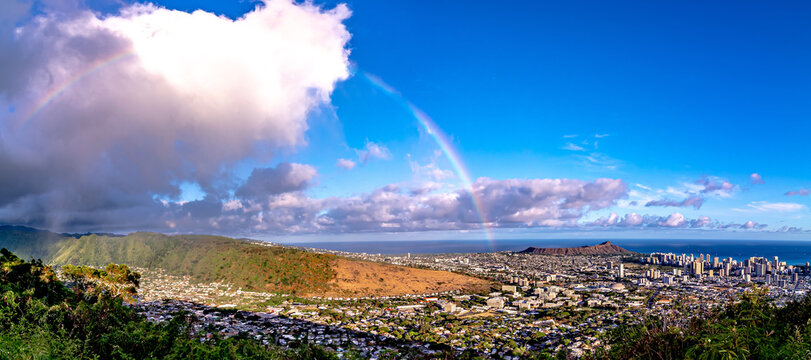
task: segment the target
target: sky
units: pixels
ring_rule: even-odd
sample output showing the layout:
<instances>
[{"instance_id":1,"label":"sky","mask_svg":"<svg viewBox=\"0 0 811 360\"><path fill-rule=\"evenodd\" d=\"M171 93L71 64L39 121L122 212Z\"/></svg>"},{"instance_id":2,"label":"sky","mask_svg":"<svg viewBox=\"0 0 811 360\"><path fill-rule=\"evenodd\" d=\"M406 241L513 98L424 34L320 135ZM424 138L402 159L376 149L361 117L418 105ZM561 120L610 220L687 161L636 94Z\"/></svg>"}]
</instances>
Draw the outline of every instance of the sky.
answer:
<instances>
[{"instance_id":1,"label":"sky","mask_svg":"<svg viewBox=\"0 0 811 360\"><path fill-rule=\"evenodd\" d=\"M151 3L105 0L42 1L8 0L0 8L0 222L71 232L148 230L169 233L205 233L273 239L417 238L422 239L553 237L811 239L811 147L807 139L811 129L811 28L805 19L811 7L807 2L525 2L347 1L158 1Z\"/></svg>"}]
</instances>

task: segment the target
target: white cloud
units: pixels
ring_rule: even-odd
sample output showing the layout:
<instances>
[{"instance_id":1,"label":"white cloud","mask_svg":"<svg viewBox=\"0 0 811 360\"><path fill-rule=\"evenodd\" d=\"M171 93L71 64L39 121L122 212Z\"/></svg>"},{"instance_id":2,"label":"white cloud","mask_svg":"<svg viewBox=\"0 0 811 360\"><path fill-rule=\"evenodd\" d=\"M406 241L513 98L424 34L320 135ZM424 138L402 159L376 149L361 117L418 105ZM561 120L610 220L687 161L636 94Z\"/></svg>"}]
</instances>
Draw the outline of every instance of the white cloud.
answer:
<instances>
[{"instance_id":1,"label":"white cloud","mask_svg":"<svg viewBox=\"0 0 811 360\"><path fill-rule=\"evenodd\" d=\"M662 221L658 222L660 226L669 227L679 227L683 226L687 223L684 216L679 213L673 213Z\"/></svg>"},{"instance_id":2,"label":"white cloud","mask_svg":"<svg viewBox=\"0 0 811 360\"><path fill-rule=\"evenodd\" d=\"M361 163L365 163L373 158L377 159L390 160L392 156L388 148L383 145L372 142L367 141L363 149L355 150Z\"/></svg>"},{"instance_id":3,"label":"white cloud","mask_svg":"<svg viewBox=\"0 0 811 360\"><path fill-rule=\"evenodd\" d=\"M353 161L348 159L340 158L336 161L336 166L346 170L352 170L356 165L357 164Z\"/></svg>"},{"instance_id":4,"label":"white cloud","mask_svg":"<svg viewBox=\"0 0 811 360\"><path fill-rule=\"evenodd\" d=\"M764 181L761 175L757 173L752 173L750 176L750 182L753 184L764 184Z\"/></svg>"},{"instance_id":5,"label":"white cloud","mask_svg":"<svg viewBox=\"0 0 811 360\"><path fill-rule=\"evenodd\" d=\"M585 149L583 147L576 145L572 143L567 143L566 145L562 147L563 150L578 151L584 151Z\"/></svg>"},{"instance_id":6,"label":"white cloud","mask_svg":"<svg viewBox=\"0 0 811 360\"><path fill-rule=\"evenodd\" d=\"M784 194L787 196L809 196L811 193L808 189L799 189L801 190L789 191Z\"/></svg>"},{"instance_id":7,"label":"white cloud","mask_svg":"<svg viewBox=\"0 0 811 360\"><path fill-rule=\"evenodd\" d=\"M623 219L620 224L624 226L637 226L642 224L643 222L643 217L640 215L636 213L629 213L631 214L626 214L626 215Z\"/></svg>"},{"instance_id":8,"label":"white cloud","mask_svg":"<svg viewBox=\"0 0 811 360\"><path fill-rule=\"evenodd\" d=\"M483 210L489 226L509 228L516 227L547 227L576 226L577 222L584 214L611 206L619 199L625 196L626 188L622 181L613 179L599 179L592 182L566 179L510 179L506 180L478 179L473 186L473 191L462 189L440 191L438 184L424 184L426 189L406 189L398 185L388 185L366 194L339 198L315 199L306 195L301 187L294 184L283 189L275 188L226 202L227 206L210 207L206 201L190 202L182 206L170 203L165 216L176 228L212 231L212 223L218 224L215 230L236 233L266 232L283 233L406 231L481 229L482 225L479 210ZM284 177L294 171L289 166L276 169L262 179Z\"/></svg>"},{"instance_id":9,"label":"white cloud","mask_svg":"<svg viewBox=\"0 0 811 360\"><path fill-rule=\"evenodd\" d=\"M423 165L416 161L411 159L411 154L408 155L408 161L412 172L417 179L427 179L436 182L448 179L451 179L457 177L453 171L447 169L443 169L437 164L437 160L441 153L435 153L427 164Z\"/></svg>"},{"instance_id":10,"label":"white cloud","mask_svg":"<svg viewBox=\"0 0 811 360\"><path fill-rule=\"evenodd\" d=\"M602 217L592 222L582 224L587 227L592 226L624 228L672 228L695 229L710 229L714 230L731 229L763 229L767 225L754 223L748 225L731 223L727 224L723 224L706 216L701 216L694 219L689 219L680 213L672 213L666 216L646 215L642 215L635 213L630 213L621 218L616 214L612 213L607 217Z\"/></svg>"},{"instance_id":11,"label":"white cloud","mask_svg":"<svg viewBox=\"0 0 811 360\"><path fill-rule=\"evenodd\" d=\"M777 202L758 201L747 204L747 209L734 209L740 211L752 211L752 210L760 212L796 212L808 209L805 205L795 203Z\"/></svg>"},{"instance_id":12,"label":"white cloud","mask_svg":"<svg viewBox=\"0 0 811 360\"><path fill-rule=\"evenodd\" d=\"M703 204L704 200L701 196L695 195L687 198L681 201L676 201L668 199L662 199L654 200L650 201L645 204L646 207L656 206L661 207L692 207L696 209L700 209Z\"/></svg>"},{"instance_id":13,"label":"white cloud","mask_svg":"<svg viewBox=\"0 0 811 360\"><path fill-rule=\"evenodd\" d=\"M711 194L720 197L731 197L733 190L737 187L729 181L716 177L702 176L703 177L694 183L701 186L700 192L706 194Z\"/></svg>"},{"instance_id":14,"label":"white cloud","mask_svg":"<svg viewBox=\"0 0 811 360\"><path fill-rule=\"evenodd\" d=\"M74 224L123 223L137 219L150 222L155 206L163 207L154 197L175 198L181 193L177 183L196 183L214 199L225 197L235 179L231 169L246 158L269 160L279 148L303 145L309 112L327 104L336 82L348 77L348 42L350 35L342 22L351 14L344 4L327 11L313 4L274 0L235 20L200 11L189 13L140 4L126 6L119 15L102 16L84 9L65 13L47 12L10 33L0 26L0 64L13 66L0 66L0 92L3 102L17 111L0 113L0 199L0 221L57 227ZM200 211L211 203L189 202Z\"/></svg>"},{"instance_id":15,"label":"white cloud","mask_svg":"<svg viewBox=\"0 0 811 360\"><path fill-rule=\"evenodd\" d=\"M583 165L590 169L599 170L616 170L620 166L621 162L605 154L593 152L586 155L575 155L582 160Z\"/></svg>"}]
</instances>

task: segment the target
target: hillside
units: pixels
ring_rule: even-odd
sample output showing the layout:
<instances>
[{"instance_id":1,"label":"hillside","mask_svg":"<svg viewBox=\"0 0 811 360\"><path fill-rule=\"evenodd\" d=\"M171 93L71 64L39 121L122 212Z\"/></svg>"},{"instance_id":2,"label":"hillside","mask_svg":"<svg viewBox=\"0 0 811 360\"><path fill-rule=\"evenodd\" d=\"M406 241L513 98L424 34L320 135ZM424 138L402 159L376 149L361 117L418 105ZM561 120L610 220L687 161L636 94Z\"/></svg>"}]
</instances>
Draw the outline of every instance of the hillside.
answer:
<instances>
[{"instance_id":1,"label":"hillside","mask_svg":"<svg viewBox=\"0 0 811 360\"><path fill-rule=\"evenodd\" d=\"M330 266L336 271L336 276L329 283L333 285L327 293L328 296L358 296L366 294L378 296L387 295L422 294L455 290L465 290L473 292L483 292L489 289L489 282L475 278L450 272L420 269L336 257L330 262Z\"/></svg>"},{"instance_id":2,"label":"hillside","mask_svg":"<svg viewBox=\"0 0 811 360\"><path fill-rule=\"evenodd\" d=\"M544 255L605 255L628 254L632 254L633 252L612 244L609 240L600 244L591 246L585 246L562 248L546 248L530 247L518 253Z\"/></svg>"},{"instance_id":3,"label":"hillside","mask_svg":"<svg viewBox=\"0 0 811 360\"><path fill-rule=\"evenodd\" d=\"M54 255L51 261L57 264L82 264L99 266L112 262L147 268L159 268L173 274L191 276L194 281L203 283L224 280L236 287L252 290L301 294L303 290L324 291L330 286L326 283L336 275L328 264L335 256L307 252L290 248L261 246L225 237L201 235L190 235L168 236L161 234L140 232L121 237L90 235L69 242Z\"/></svg>"},{"instance_id":4,"label":"hillside","mask_svg":"<svg viewBox=\"0 0 811 360\"><path fill-rule=\"evenodd\" d=\"M408 293L421 293L459 289L483 289L489 285L486 281L453 273L409 268L392 265L371 263L284 247L259 245L226 237L203 235L181 235L169 236L157 233L139 232L123 236L112 236L92 234L79 237L20 227L1 227L0 232L0 246L27 257L40 258L49 263L100 266L113 262L138 267L164 270L171 274L191 277L194 282L204 283L222 281L246 290L285 293L301 295L396 295Z\"/></svg>"},{"instance_id":5,"label":"hillside","mask_svg":"<svg viewBox=\"0 0 811 360\"><path fill-rule=\"evenodd\" d=\"M47 231L20 226L12 226L4 225L0 227L0 247L5 247L14 253L22 259L36 258L46 260L50 259L64 244L70 237L68 236Z\"/></svg>"}]
</instances>

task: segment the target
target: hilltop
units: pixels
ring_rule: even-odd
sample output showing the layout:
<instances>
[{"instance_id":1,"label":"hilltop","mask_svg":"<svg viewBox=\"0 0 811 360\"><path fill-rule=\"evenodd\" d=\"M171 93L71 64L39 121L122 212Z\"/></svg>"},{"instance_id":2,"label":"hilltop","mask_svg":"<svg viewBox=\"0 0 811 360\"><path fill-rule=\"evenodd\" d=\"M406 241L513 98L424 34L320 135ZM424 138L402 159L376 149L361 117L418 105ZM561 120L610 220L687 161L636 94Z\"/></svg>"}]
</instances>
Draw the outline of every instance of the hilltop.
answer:
<instances>
[{"instance_id":1,"label":"hilltop","mask_svg":"<svg viewBox=\"0 0 811 360\"><path fill-rule=\"evenodd\" d=\"M632 254L633 252L613 244L609 241L607 241L597 245L562 248L546 248L530 247L518 253L545 255L605 255L628 254Z\"/></svg>"},{"instance_id":2,"label":"hilltop","mask_svg":"<svg viewBox=\"0 0 811 360\"><path fill-rule=\"evenodd\" d=\"M321 254L280 246L268 246L220 236L202 235L168 235L146 232L137 232L125 236L60 234L22 227L0 226L0 245L23 257L41 258L45 263L102 266L111 262L152 269L162 269L173 275L189 276L193 282L204 283L222 281L246 290L303 295L331 295L378 296L453 290L457 289L480 290L490 285L484 280L448 272L425 270L385 264L369 263L328 254Z\"/></svg>"}]
</instances>

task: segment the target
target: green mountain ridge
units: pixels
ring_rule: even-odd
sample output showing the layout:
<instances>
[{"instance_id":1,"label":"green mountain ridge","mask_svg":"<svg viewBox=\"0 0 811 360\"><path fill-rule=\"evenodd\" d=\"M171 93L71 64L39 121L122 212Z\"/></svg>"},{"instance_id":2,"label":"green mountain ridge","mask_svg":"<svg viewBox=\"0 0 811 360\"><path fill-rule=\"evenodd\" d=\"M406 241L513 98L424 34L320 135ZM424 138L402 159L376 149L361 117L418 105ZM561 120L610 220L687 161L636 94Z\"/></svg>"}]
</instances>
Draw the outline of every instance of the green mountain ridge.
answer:
<instances>
[{"instance_id":1,"label":"green mountain ridge","mask_svg":"<svg viewBox=\"0 0 811 360\"><path fill-rule=\"evenodd\" d=\"M146 232L138 232L123 236L93 234L74 237L70 234L62 234L16 226L0 226L0 247L4 247L24 258L28 257L39 258L45 262L60 265L70 264L77 265L103 266L111 262L152 269L162 269L172 274L189 276L196 282L207 282L222 281L247 290L288 293L293 294L314 293L330 289L329 281L335 277L335 271L330 268L330 263L335 257L331 255L311 253L296 249L274 246L265 246L220 236L202 235L168 235Z\"/></svg>"}]
</instances>

